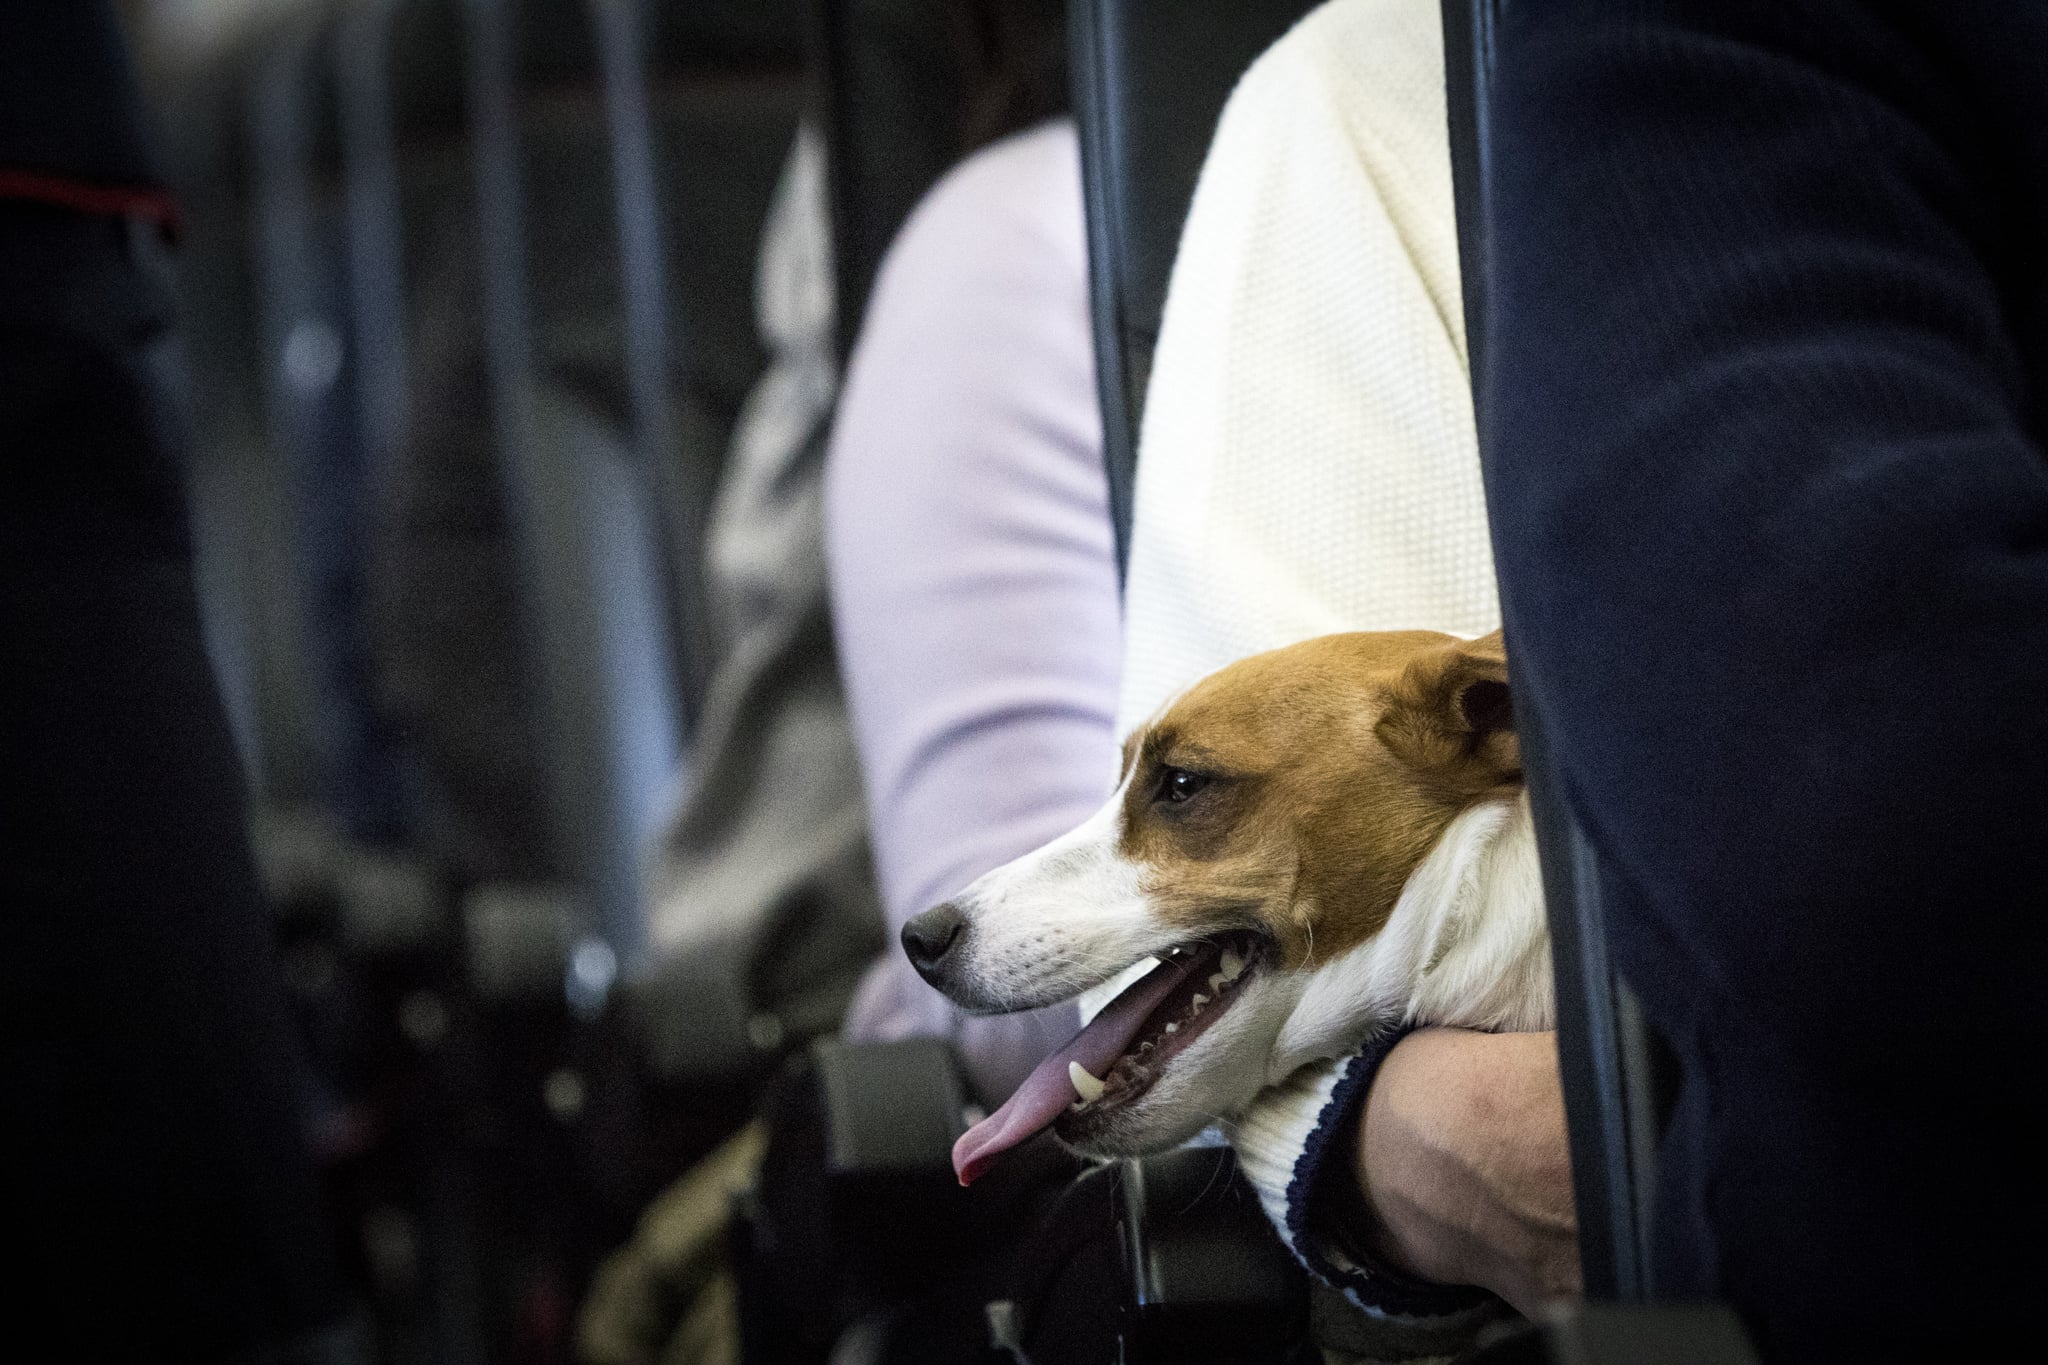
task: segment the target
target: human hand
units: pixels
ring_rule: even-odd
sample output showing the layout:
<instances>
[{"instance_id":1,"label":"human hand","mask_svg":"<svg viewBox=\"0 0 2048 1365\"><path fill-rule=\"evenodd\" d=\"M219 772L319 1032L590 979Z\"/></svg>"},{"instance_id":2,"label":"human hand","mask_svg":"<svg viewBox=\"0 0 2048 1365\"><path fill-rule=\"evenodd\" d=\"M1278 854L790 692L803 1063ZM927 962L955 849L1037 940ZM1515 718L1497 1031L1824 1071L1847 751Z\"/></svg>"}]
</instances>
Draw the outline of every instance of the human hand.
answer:
<instances>
[{"instance_id":1,"label":"human hand","mask_svg":"<svg viewBox=\"0 0 2048 1365\"><path fill-rule=\"evenodd\" d=\"M1385 1264L1440 1284L1479 1284L1527 1315L1582 1293L1575 1212L1555 1034L1494 1034L1434 1027L1404 1037L1387 1055L1371 1085L1355 1134L1352 1160L1357 1202L1342 1216L1350 1238Z\"/></svg>"}]
</instances>

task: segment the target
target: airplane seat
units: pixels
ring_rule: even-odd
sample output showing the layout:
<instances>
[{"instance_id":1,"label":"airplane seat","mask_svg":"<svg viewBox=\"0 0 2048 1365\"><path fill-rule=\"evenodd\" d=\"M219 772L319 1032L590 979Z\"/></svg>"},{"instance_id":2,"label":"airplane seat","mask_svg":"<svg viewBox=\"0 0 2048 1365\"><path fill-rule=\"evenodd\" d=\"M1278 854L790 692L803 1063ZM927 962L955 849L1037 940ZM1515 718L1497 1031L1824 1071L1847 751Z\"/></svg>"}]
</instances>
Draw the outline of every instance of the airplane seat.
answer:
<instances>
[{"instance_id":1,"label":"airplane seat","mask_svg":"<svg viewBox=\"0 0 2048 1365\"><path fill-rule=\"evenodd\" d=\"M325 798L302 594L273 587L295 582L289 501L268 425L257 273L248 268L258 184L247 128L246 99L276 33L274 27L252 27L230 43L157 61L150 68L154 101L165 112L163 158L183 211L184 235L174 261L181 331L180 372L191 439L184 469L194 529L195 578L209 655L220 686L250 796L251 846L288 962L302 965L287 978L320 982L322 996L336 980L336 872L342 840ZM322 1008L295 984L294 995L312 1039L315 1067L339 1074L353 1048L345 1012Z\"/></svg>"},{"instance_id":2,"label":"airplane seat","mask_svg":"<svg viewBox=\"0 0 2048 1365\"><path fill-rule=\"evenodd\" d=\"M622 326L611 327L619 365L614 398L665 456L639 466L654 517L672 608L680 751L668 772L649 775L655 823L699 780L689 746L701 732L711 675L730 649L709 575L709 517L744 406L769 360L756 320L756 254L807 92L799 15L794 0L641 5L637 58L608 49L603 37L636 7L606 1L588 6L597 26L603 129L595 104L576 117L588 132L611 139L609 190L620 269L589 283L578 316L595 317L600 300ZM650 1058L635 1012L617 998L598 1021L589 1047L591 1174L615 1209L636 1210L689 1158L704 1151L743 1121L755 1091L742 1077L670 1074ZM613 91L622 59L643 71L644 132L622 127ZM534 137L560 155L564 183L578 175L573 140L556 133ZM614 970L619 977L643 955L621 951ZM656 836L641 828L640 856Z\"/></svg>"},{"instance_id":3,"label":"airplane seat","mask_svg":"<svg viewBox=\"0 0 2048 1365\"><path fill-rule=\"evenodd\" d=\"M750 1362L817 1360L954 1360L980 1357L988 1337L985 1303L997 1295L1007 1236L1030 1227L1042 1198L1057 1192L1072 1164L1045 1147L1004 1178L961 1190L951 1170L950 1146L972 1120L962 1068L951 1044L934 1039L854 1044L828 1037L796 1053L766 1091L761 1108L768 1135L760 1177L739 1208L732 1235L744 1359ZM973 147L972 79L944 0L814 0L809 7L810 117L823 141L836 301L836 347L841 363L852 348L881 260L919 199Z\"/></svg>"},{"instance_id":4,"label":"airplane seat","mask_svg":"<svg viewBox=\"0 0 2048 1365\"><path fill-rule=\"evenodd\" d=\"M666 216L663 265L669 280L667 325L671 334L676 464L691 476L672 490L671 526L681 594L688 602L682 694L687 725L694 734L711 673L724 645L703 577L705 523L745 401L769 362L755 313L755 265L761 234L807 92L799 5L794 1L655 6L647 35L648 103L658 201Z\"/></svg>"},{"instance_id":5,"label":"airplane seat","mask_svg":"<svg viewBox=\"0 0 2048 1365\"><path fill-rule=\"evenodd\" d=\"M578 312L586 279L603 288L617 272L599 121L586 120L584 145L565 154L583 163L563 188L563 154L547 136L562 117L550 90L529 88L518 45L530 34L561 64L580 56L587 79L592 48L579 6L400 0L365 47L387 63L392 187L385 215L395 246L407 365L391 464L375 506L374 612L380 689L411 732L421 838L462 887L551 886L554 900L518 895L510 900L552 919L565 940L630 915L617 851L631 776L616 756L623 695L636 687L660 692L666 634L656 624L643 651L617 649L604 614L587 609L612 589L627 615L650 616L644 566L605 561L590 532L610 520L626 545L646 549L645 510L625 504L625 445L605 432L623 418L616 339L599 302ZM554 378L565 369L583 385L564 394Z\"/></svg>"},{"instance_id":6,"label":"airplane seat","mask_svg":"<svg viewBox=\"0 0 2048 1365\"><path fill-rule=\"evenodd\" d=\"M1104 443L1120 565L1128 562L1139 425L1173 263L1198 176L1225 101L1246 67L1316 4L1303 0L1194 5L1164 0L1075 0L1072 7L1073 87L1081 140L1098 382L1104 417Z\"/></svg>"},{"instance_id":7,"label":"airplane seat","mask_svg":"<svg viewBox=\"0 0 2048 1365\"><path fill-rule=\"evenodd\" d=\"M1128 560L1138 432L1174 254L1208 139L1238 71L1314 5L1297 2L1197 7L1132 0L1074 0L1075 90L1081 129L1097 360L1120 563ZM1708 1310L1665 1318L1640 1306L1639 1254L1660 1076L1654 1047L1599 952L1598 921L1553 914L1564 1055L1589 1292L1614 1301L1482 1349L1474 1359L1624 1362L1639 1359L1741 1361L1740 1332ZM1485 77L1492 50L1488 37L1498 0L1444 0L1448 109L1466 318L1476 388L1482 373L1487 270L1483 224ZM1583 843L1543 782L1540 735L1524 745L1543 836L1546 885L1553 905L1598 907ZM1208 1253L1216 1258L1263 1247L1299 1285L1299 1275L1254 1207ZM1343 1312L1319 1290L1311 1308L1326 1339L1341 1339Z\"/></svg>"},{"instance_id":8,"label":"airplane seat","mask_svg":"<svg viewBox=\"0 0 2048 1365\"><path fill-rule=\"evenodd\" d=\"M382 844L401 836L402 818L393 751L370 692L363 627L364 509L373 468L358 415L359 350L351 344L354 325L340 158L341 126L332 23L320 8L308 8L283 24L258 61L242 112L252 160L255 244L267 427L290 512L287 526L314 684L322 802L347 837Z\"/></svg>"},{"instance_id":9,"label":"airplane seat","mask_svg":"<svg viewBox=\"0 0 2048 1365\"><path fill-rule=\"evenodd\" d=\"M358 260L343 168L347 118L331 12L314 6L259 23L159 74L170 107L169 171L188 213L176 270L185 329L181 368L194 440L188 466L200 591L215 670L224 687L250 793L250 840L281 950L284 980L311 1070L317 1148L334 1160L355 1149L375 1091L416 1057L399 1021L404 1000L445 980L451 957L448 890L408 843L398 755L368 684L363 610L364 502L375 474L359 328Z\"/></svg>"},{"instance_id":10,"label":"airplane seat","mask_svg":"<svg viewBox=\"0 0 2048 1365\"><path fill-rule=\"evenodd\" d=\"M558 908L567 943L594 934L624 963L642 947L638 853L665 800L705 671L695 537L740 396L762 363L751 329L750 255L799 96L792 55L769 7L405 1L391 10L386 32L411 380L409 457L400 461L383 505L386 670L425 741L425 820L464 881L534 880L576 889ZM612 55L597 20L629 26L627 51ZM447 589L442 602L421 601L405 585L438 579ZM502 30L503 53L480 52L478 36ZM495 99L505 107L498 125L481 127Z\"/></svg>"},{"instance_id":11,"label":"airplane seat","mask_svg":"<svg viewBox=\"0 0 2048 1365\"><path fill-rule=\"evenodd\" d=\"M176 110L169 165L190 216L177 271L187 324L182 363L198 442L189 466L209 635L256 802L254 840L284 914L335 912L332 887L352 849L394 855L405 842L403 784L394 741L370 691L363 636L364 499L375 475L375 447L362 416L368 397L357 331L357 263L341 165L346 120L336 74L335 31L326 12L314 6L265 23L165 74L163 95Z\"/></svg>"},{"instance_id":12,"label":"airplane seat","mask_svg":"<svg viewBox=\"0 0 2048 1365\"><path fill-rule=\"evenodd\" d=\"M698 790L679 802L660 842L653 878L659 900L661 946L630 984L652 1066L671 1077L729 1076L756 1087L813 1039L836 1029L872 955L883 948L855 758L832 637L820 542L818 485L838 375L882 255L917 199L967 150L969 65L955 46L963 7L905 0L805 5L805 134L793 147L773 229L761 261L763 327L773 339L778 364L760 393L732 475L720 489L714 558L723 633L716 725L702 735Z\"/></svg>"},{"instance_id":13,"label":"airplane seat","mask_svg":"<svg viewBox=\"0 0 2048 1365\"><path fill-rule=\"evenodd\" d=\"M810 6L809 44L814 76L813 108L828 150L828 176L841 360L849 354L884 256L913 207L964 152L965 82L957 52L951 51L944 8L927 0L815 0Z\"/></svg>"},{"instance_id":14,"label":"airplane seat","mask_svg":"<svg viewBox=\"0 0 2048 1365\"><path fill-rule=\"evenodd\" d=\"M428 826L462 891L467 979L500 1011L533 1021L537 1077L521 1094L529 1109L545 1083L566 1108L533 1118L579 1134L578 1175L602 1206L601 1251L680 1163L710 1148L745 1117L746 1091L709 1080L678 1092L645 1072L611 990L645 946L641 853L668 800L709 667L700 574L702 520L740 401L764 362L753 328L752 255L803 93L788 5L641 5L599 0L399 0L385 27L408 345L411 425L384 507L387 669L421 722Z\"/></svg>"},{"instance_id":15,"label":"airplane seat","mask_svg":"<svg viewBox=\"0 0 2048 1365\"><path fill-rule=\"evenodd\" d=\"M802 93L794 25L785 7L745 3L661 6L570 0L368 0L296 7L179 74L177 169L196 212L184 277L196 320L192 368L201 454L194 464L213 629L261 806L255 840L284 920L287 968L326 1087L377 1100L340 1116L366 1205L344 1200L364 1233L411 1237L430 1273L375 1292L451 1357L475 1357L484 1328L432 1286L472 1281L507 1294L556 1252L572 1263L608 1246L659 1168L604 1069L624 1052L597 1016L620 961L637 946L637 855L689 716L687 621L670 527L699 513L741 396L759 368L748 261ZM318 608L337 605L364 618L368 641L345 641L349 680L406 727L397 815L361 820L337 794L362 771L339 760ZM744 1112L703 1093L667 1145L701 1151Z\"/></svg>"},{"instance_id":16,"label":"airplane seat","mask_svg":"<svg viewBox=\"0 0 2048 1365\"><path fill-rule=\"evenodd\" d=\"M1195 186L1224 103L1246 67L1315 5L1298 0L1202 5L1146 0L1074 0L1071 16L1073 90L1080 133L1096 364L1119 567L1128 563L1139 425L1174 259ZM1225 1149L1196 1148L1119 1164L1124 1257L1115 1262L1127 1307L1119 1322L1125 1358L1162 1360L1274 1360L1310 1350L1310 1295L1300 1269L1279 1242ZM1202 1170L1204 1181L1188 1185L1189 1168ZM1318 1317L1331 1317L1329 1303L1318 1303Z\"/></svg>"},{"instance_id":17,"label":"airplane seat","mask_svg":"<svg viewBox=\"0 0 2048 1365\"><path fill-rule=\"evenodd\" d=\"M164 153L169 180L176 186L186 228L175 262L182 335L182 368L193 438L188 464L200 590L209 643L252 792L263 810L311 824L320 799L318 751L300 598L273 586L291 581L288 505L269 441L258 286L247 256L256 212L257 177L248 138L244 99L275 30L255 27L230 43L154 67L156 101L166 112Z\"/></svg>"}]
</instances>

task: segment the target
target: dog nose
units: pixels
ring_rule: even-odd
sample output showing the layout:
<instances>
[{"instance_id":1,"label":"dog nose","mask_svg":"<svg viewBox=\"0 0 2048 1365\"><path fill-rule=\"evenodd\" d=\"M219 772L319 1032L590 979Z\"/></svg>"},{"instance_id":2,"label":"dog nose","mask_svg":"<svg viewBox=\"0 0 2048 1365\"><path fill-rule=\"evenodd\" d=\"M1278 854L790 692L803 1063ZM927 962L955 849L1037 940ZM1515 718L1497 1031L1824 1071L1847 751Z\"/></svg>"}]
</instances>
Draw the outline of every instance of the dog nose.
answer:
<instances>
[{"instance_id":1,"label":"dog nose","mask_svg":"<svg viewBox=\"0 0 2048 1365\"><path fill-rule=\"evenodd\" d=\"M921 975L929 979L958 940L965 927L965 917L952 903L946 903L924 912L907 921L901 932L901 940L908 956Z\"/></svg>"}]
</instances>

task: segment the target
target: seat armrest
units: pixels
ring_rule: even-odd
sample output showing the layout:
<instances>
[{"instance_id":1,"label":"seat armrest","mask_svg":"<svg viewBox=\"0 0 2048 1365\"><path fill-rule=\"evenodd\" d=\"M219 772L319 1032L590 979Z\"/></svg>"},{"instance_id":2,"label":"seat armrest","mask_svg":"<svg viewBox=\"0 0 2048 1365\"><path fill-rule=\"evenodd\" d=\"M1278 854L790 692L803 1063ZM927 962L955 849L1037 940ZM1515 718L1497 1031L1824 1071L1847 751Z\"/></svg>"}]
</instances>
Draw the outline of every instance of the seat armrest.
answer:
<instances>
[{"instance_id":1,"label":"seat armrest","mask_svg":"<svg viewBox=\"0 0 2048 1365\"><path fill-rule=\"evenodd\" d=\"M1468 1357L1469 1365L1757 1365L1758 1358L1740 1321L1727 1306L1716 1304L1652 1305L1585 1302L1562 1309L1546 1320L1491 1343Z\"/></svg>"}]
</instances>

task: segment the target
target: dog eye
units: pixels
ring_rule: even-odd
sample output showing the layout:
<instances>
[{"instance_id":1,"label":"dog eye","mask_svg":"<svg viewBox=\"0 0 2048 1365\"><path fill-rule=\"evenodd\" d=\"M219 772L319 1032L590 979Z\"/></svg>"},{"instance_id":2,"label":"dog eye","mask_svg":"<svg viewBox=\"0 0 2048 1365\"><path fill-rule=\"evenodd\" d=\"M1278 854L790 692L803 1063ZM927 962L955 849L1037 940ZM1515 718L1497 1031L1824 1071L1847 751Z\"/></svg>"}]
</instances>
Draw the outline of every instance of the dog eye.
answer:
<instances>
[{"instance_id":1,"label":"dog eye","mask_svg":"<svg viewBox=\"0 0 2048 1365\"><path fill-rule=\"evenodd\" d=\"M1187 801L1209 784L1211 778L1202 774L1183 769L1168 767L1163 772L1157 799L1176 804Z\"/></svg>"}]
</instances>

